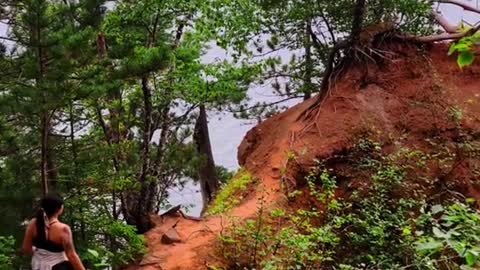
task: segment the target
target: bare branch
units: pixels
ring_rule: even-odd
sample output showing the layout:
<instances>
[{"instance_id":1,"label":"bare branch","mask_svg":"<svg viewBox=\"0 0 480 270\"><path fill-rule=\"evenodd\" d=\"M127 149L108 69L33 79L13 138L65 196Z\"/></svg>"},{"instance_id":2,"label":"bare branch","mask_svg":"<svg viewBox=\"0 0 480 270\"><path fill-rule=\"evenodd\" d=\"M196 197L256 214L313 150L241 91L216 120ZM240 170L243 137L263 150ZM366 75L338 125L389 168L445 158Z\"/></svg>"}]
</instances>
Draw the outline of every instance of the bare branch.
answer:
<instances>
[{"instance_id":1,"label":"bare branch","mask_svg":"<svg viewBox=\"0 0 480 270\"><path fill-rule=\"evenodd\" d=\"M260 108L266 107L270 107L274 105L280 104L293 99L298 99L303 97L299 95L294 95L274 102L266 103L261 103L247 107L238 109L236 109L238 110L232 109L227 110L232 113L239 113L244 112L255 109Z\"/></svg>"},{"instance_id":2,"label":"bare branch","mask_svg":"<svg viewBox=\"0 0 480 270\"><path fill-rule=\"evenodd\" d=\"M466 32L448 33L441 34L437 35L423 36L407 35L409 34L400 35L395 36L400 39L404 40L422 43L427 43L440 41L451 40L457 40L470 36L474 34L480 30L480 25L479 25Z\"/></svg>"},{"instance_id":3,"label":"bare branch","mask_svg":"<svg viewBox=\"0 0 480 270\"><path fill-rule=\"evenodd\" d=\"M321 15L321 16L323 20L323 21L327 27L328 31L330 34L332 41L333 44L335 45L337 43L336 38L334 31L334 30L324 14L323 15L323 11Z\"/></svg>"}]
</instances>

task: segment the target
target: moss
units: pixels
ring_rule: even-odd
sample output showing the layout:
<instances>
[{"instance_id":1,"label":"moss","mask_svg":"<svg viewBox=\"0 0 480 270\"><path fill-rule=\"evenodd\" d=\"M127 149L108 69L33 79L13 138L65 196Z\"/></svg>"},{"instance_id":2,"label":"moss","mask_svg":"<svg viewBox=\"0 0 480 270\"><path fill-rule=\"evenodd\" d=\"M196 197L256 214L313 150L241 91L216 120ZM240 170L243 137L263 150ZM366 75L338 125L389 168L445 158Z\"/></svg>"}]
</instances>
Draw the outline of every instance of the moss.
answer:
<instances>
[{"instance_id":1,"label":"moss","mask_svg":"<svg viewBox=\"0 0 480 270\"><path fill-rule=\"evenodd\" d=\"M227 182L223 189L218 193L211 207L207 212L210 215L219 215L231 210L235 206L239 205L246 194L249 186L253 181L253 177L249 172L244 169L240 169L231 180Z\"/></svg>"}]
</instances>

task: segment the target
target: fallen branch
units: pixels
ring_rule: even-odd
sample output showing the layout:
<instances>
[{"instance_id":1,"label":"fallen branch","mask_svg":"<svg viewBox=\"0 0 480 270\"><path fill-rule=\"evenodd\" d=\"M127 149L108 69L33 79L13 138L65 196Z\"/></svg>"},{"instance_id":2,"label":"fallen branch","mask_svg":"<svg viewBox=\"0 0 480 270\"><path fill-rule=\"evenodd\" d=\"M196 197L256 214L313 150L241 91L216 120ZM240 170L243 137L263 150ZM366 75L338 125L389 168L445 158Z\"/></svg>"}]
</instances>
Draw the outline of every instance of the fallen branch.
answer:
<instances>
[{"instance_id":1,"label":"fallen branch","mask_svg":"<svg viewBox=\"0 0 480 270\"><path fill-rule=\"evenodd\" d=\"M478 32L480 29L480 24L466 32L447 33L435 35L425 36L419 36L411 35L407 34L397 35L395 37L402 40L415 42L420 43L428 43L441 41L452 40L457 40L461 39L465 37L471 36Z\"/></svg>"}]
</instances>

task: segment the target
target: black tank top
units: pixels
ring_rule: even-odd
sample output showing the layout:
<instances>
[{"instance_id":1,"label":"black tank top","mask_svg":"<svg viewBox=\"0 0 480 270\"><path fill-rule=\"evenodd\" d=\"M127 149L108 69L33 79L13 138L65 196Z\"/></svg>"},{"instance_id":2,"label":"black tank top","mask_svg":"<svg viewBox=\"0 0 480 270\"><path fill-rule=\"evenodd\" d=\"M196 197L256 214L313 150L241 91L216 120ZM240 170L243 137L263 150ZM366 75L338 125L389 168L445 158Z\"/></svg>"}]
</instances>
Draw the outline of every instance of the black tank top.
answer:
<instances>
[{"instance_id":1,"label":"black tank top","mask_svg":"<svg viewBox=\"0 0 480 270\"><path fill-rule=\"evenodd\" d=\"M52 252L63 252L64 250L63 245L55 243L54 242L49 240L49 239L44 240L34 239L33 241L33 245L37 248L46 250ZM51 225L57 222L58 221L56 221L49 224Z\"/></svg>"}]
</instances>

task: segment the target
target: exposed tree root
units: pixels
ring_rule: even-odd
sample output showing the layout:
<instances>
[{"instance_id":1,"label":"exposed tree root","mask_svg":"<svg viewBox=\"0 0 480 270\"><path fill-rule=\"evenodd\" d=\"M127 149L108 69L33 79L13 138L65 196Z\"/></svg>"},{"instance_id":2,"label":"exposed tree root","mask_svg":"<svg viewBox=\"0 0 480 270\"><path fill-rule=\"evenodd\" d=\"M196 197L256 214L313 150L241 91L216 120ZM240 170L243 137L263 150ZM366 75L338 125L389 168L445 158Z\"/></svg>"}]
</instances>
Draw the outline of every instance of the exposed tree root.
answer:
<instances>
[{"instance_id":1,"label":"exposed tree root","mask_svg":"<svg viewBox=\"0 0 480 270\"><path fill-rule=\"evenodd\" d=\"M332 49L329 56L328 61L325 66L325 70L321 84L321 88L318 94L315 98L315 102L299 115L298 120L310 120L313 122L302 129L301 133L314 127L320 135L320 128L318 120L322 106L326 97L330 95L332 86L342 75L342 71L353 63L359 63L371 60L375 62L374 58L377 57L388 59L388 52L386 52L376 49L373 43L376 39L388 37L391 40L395 40L420 44L425 44L442 41L453 40L459 40L465 37L471 36L480 31L480 21L468 31L462 31L456 26L450 24L446 18L436 11L431 11L437 23L444 29L445 33L435 35L423 36L419 36L407 34L399 34L393 29L370 35L371 39L367 44L360 44L360 38L363 31L370 31L362 26L365 12L365 0L357 0L355 10L352 30L349 39L342 42L338 42ZM471 6L459 0L439 0L438 3L457 5L467 11L480 14L480 9ZM344 55L342 59L335 64L336 57L342 54Z\"/></svg>"}]
</instances>

